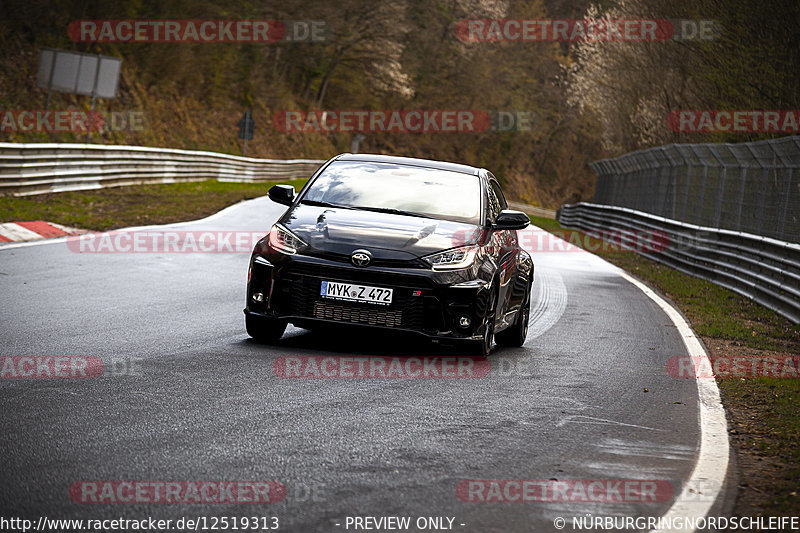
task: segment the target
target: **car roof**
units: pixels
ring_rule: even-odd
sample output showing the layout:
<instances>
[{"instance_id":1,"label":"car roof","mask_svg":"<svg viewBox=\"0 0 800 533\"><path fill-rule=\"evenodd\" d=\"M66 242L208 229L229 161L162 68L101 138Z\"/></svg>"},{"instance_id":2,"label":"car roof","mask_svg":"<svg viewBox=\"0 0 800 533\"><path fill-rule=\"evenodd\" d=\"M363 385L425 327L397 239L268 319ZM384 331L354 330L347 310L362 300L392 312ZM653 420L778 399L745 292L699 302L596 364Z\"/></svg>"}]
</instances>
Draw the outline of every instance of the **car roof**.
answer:
<instances>
[{"instance_id":1,"label":"car roof","mask_svg":"<svg viewBox=\"0 0 800 533\"><path fill-rule=\"evenodd\" d=\"M357 154L345 153L333 158L338 161L357 161L366 162L385 163L409 166L415 166L427 168L452 171L477 176L484 176L489 173L484 169L461 164L446 162L424 159L393 156L374 154Z\"/></svg>"}]
</instances>

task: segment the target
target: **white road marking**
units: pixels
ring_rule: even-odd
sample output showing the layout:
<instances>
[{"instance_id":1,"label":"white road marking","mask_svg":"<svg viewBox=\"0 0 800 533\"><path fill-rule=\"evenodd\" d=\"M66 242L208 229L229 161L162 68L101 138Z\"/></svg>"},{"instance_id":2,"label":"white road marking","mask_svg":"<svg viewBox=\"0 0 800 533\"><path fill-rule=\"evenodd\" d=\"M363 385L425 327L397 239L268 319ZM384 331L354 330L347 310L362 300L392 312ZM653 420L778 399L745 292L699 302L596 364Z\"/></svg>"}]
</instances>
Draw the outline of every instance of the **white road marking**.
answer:
<instances>
[{"instance_id":1,"label":"white road marking","mask_svg":"<svg viewBox=\"0 0 800 533\"><path fill-rule=\"evenodd\" d=\"M694 468L672 506L662 517L673 522L675 518L698 519L707 516L722 491L726 477L729 463L729 445L727 421L716 380L697 379L700 443ZM688 354L697 365L710 366L709 356L679 311L644 284L621 269L588 252L580 250L574 252L569 268L591 270L596 272L598 268L605 268L616 273L638 288L664 311L680 334ZM548 317L544 309L540 311L537 320L541 322L541 334L558 322L551 317L563 314L564 310L558 311L559 306L567 307L567 290L558 286L559 281L563 287L560 274L553 268L541 268L539 264L548 262L548 254L532 254L539 276L544 276L537 293L538 297L556 307ZM688 528L655 530L652 533L694 533L696 529ZM697 486L705 487L704 498L697 498ZM531 328L534 328L533 315L531 315ZM684 523L693 521L684 519ZM563 289L563 299L560 293ZM537 262L537 255L541 261Z\"/></svg>"},{"instance_id":2,"label":"white road marking","mask_svg":"<svg viewBox=\"0 0 800 533\"><path fill-rule=\"evenodd\" d=\"M698 390L700 437L700 444L694 469L672 506L662 518L672 520L679 517L698 519L707 515L718 498L725 481L729 462L729 443L727 422L718 387L715 380L699 378L695 380ZM620 269L619 274L642 291L664 311L676 327L686 347L688 353L698 365L710 365L707 353L684 318L675 308L644 284ZM653 533L694 532L694 528L654 530ZM698 498L693 488L699 486L708 487L704 498Z\"/></svg>"}]
</instances>

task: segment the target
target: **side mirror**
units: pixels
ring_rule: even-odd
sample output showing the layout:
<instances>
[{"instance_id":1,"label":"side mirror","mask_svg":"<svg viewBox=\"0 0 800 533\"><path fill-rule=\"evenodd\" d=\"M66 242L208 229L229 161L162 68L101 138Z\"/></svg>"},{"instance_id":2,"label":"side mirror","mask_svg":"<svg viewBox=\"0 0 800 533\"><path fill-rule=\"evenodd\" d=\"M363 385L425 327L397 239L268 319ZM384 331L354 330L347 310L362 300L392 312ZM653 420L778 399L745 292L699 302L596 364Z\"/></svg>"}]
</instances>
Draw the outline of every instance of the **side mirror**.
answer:
<instances>
[{"instance_id":1,"label":"side mirror","mask_svg":"<svg viewBox=\"0 0 800 533\"><path fill-rule=\"evenodd\" d=\"M275 185L268 190L268 197L274 202L288 206L293 202L295 195L295 190L293 186L287 185Z\"/></svg>"},{"instance_id":2,"label":"side mirror","mask_svg":"<svg viewBox=\"0 0 800 533\"><path fill-rule=\"evenodd\" d=\"M502 210L499 214L496 221L493 226L494 229L507 230L518 230L523 229L529 225L530 221L529 217L523 212L512 210Z\"/></svg>"}]
</instances>

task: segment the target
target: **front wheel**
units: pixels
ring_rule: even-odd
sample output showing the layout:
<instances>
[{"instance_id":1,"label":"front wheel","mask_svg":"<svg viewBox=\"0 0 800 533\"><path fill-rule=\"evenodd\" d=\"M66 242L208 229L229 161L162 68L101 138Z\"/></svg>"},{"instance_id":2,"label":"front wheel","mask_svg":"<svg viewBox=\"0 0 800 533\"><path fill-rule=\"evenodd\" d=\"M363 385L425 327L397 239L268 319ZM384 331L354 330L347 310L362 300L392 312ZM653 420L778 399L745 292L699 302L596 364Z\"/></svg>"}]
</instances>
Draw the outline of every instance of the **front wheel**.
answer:
<instances>
[{"instance_id":1,"label":"front wheel","mask_svg":"<svg viewBox=\"0 0 800 533\"><path fill-rule=\"evenodd\" d=\"M477 355L485 357L489 356L491 351L494 340L494 324L492 322L486 324L484 334L482 340L478 341L473 341L473 349Z\"/></svg>"},{"instance_id":2,"label":"front wheel","mask_svg":"<svg viewBox=\"0 0 800 533\"><path fill-rule=\"evenodd\" d=\"M530 306L530 295L527 300L518 313L517 318L512 326L497 334L496 339L498 345L510 347L521 347L524 343L527 336L529 322Z\"/></svg>"},{"instance_id":3,"label":"front wheel","mask_svg":"<svg viewBox=\"0 0 800 533\"><path fill-rule=\"evenodd\" d=\"M278 341L282 336L287 326L287 323L279 320L260 317L250 315L246 315L246 329L248 334L255 340L262 343L272 344Z\"/></svg>"},{"instance_id":4,"label":"front wheel","mask_svg":"<svg viewBox=\"0 0 800 533\"><path fill-rule=\"evenodd\" d=\"M490 355L495 338L494 332L496 316L496 294L492 291L487 308L487 316L485 325L483 335L481 340L472 342L474 352L481 356L486 357Z\"/></svg>"}]
</instances>

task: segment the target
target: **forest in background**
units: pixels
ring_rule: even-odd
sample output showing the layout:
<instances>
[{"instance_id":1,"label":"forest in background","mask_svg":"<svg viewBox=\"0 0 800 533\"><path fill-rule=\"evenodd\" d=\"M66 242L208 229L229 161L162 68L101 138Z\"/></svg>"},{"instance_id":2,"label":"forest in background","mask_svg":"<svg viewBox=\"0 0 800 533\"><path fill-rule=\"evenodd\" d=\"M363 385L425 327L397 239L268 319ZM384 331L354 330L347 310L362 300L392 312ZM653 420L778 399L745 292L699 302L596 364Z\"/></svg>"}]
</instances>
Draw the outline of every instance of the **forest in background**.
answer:
<instances>
[{"instance_id":1,"label":"forest in background","mask_svg":"<svg viewBox=\"0 0 800 533\"><path fill-rule=\"evenodd\" d=\"M237 0L120 0L112 3L99 0L5 0L0 7L0 110L45 109L46 93L35 86L39 50L49 47L123 57L118 98L96 101L99 112L141 110L146 121L141 131L115 131L93 134L92 143L146 145L242 154L236 126L245 109L251 109L257 126L247 154L255 157L324 159L349 150L354 133L284 133L273 127L273 114L287 110L396 110L467 109L525 111L533 118L530 130L471 133L367 133L359 151L450 160L488 168L501 178L511 197L548 207L592 197L594 178L588 162L642 148L676 142L742 142L776 135L749 133L675 133L666 126L669 112L682 109L800 110L800 4L794 0L675 0L397 0L385 3L368 0L311 0L300 2ZM281 42L269 44L199 43L82 43L71 41L66 29L71 22L83 19L173 19L325 21L324 42ZM713 40L633 42L464 42L455 35L458 22L464 19L576 19L590 17L714 20L716 32ZM0 142L83 142L83 134L43 132L0 132ZM89 109L89 98L53 92L50 109Z\"/></svg>"}]
</instances>

